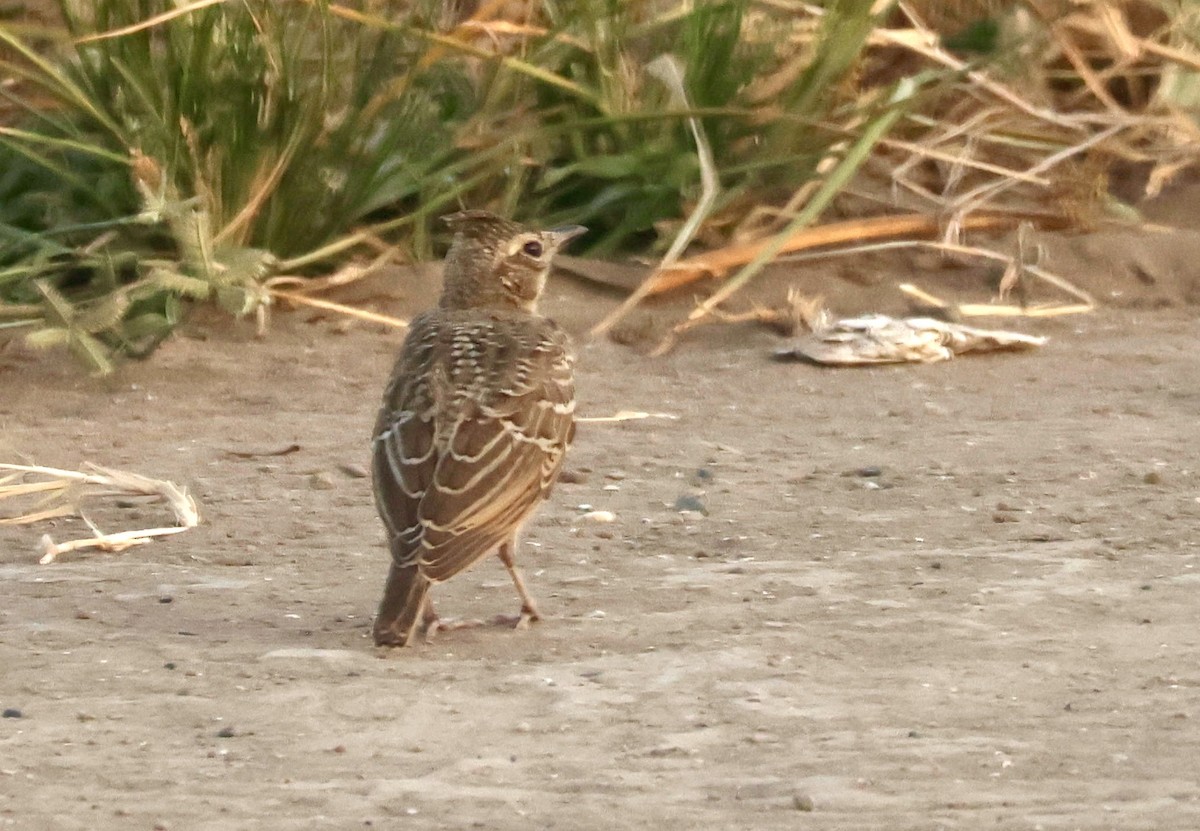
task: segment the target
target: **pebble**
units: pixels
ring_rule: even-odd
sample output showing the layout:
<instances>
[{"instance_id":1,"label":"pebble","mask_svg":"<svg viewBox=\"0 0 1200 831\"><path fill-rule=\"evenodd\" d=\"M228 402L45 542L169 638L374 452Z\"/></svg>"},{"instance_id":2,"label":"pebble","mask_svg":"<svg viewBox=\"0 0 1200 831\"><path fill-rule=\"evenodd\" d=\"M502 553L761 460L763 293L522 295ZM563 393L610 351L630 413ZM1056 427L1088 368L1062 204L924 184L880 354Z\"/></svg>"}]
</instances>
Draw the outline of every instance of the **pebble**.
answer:
<instances>
[{"instance_id":1,"label":"pebble","mask_svg":"<svg viewBox=\"0 0 1200 831\"><path fill-rule=\"evenodd\" d=\"M335 484L332 477L328 472L322 471L309 475L308 482L310 488L316 490L330 490L335 488Z\"/></svg>"},{"instance_id":2,"label":"pebble","mask_svg":"<svg viewBox=\"0 0 1200 831\"><path fill-rule=\"evenodd\" d=\"M587 482L588 478L587 474L578 470L572 469L564 469L560 474L558 480L560 483L571 484L581 484Z\"/></svg>"},{"instance_id":3,"label":"pebble","mask_svg":"<svg viewBox=\"0 0 1200 831\"><path fill-rule=\"evenodd\" d=\"M707 515L707 511L703 501L695 496L686 494L678 497L674 504L674 510L681 512L689 511L698 513L703 515Z\"/></svg>"},{"instance_id":4,"label":"pebble","mask_svg":"<svg viewBox=\"0 0 1200 831\"><path fill-rule=\"evenodd\" d=\"M361 479L368 478L369 474L364 466L352 463L341 463L337 466L339 471L350 478Z\"/></svg>"},{"instance_id":5,"label":"pebble","mask_svg":"<svg viewBox=\"0 0 1200 831\"><path fill-rule=\"evenodd\" d=\"M804 812L812 812L815 808L815 803L810 795L802 793L797 793L793 795L792 804L796 810Z\"/></svg>"},{"instance_id":6,"label":"pebble","mask_svg":"<svg viewBox=\"0 0 1200 831\"><path fill-rule=\"evenodd\" d=\"M24 717L23 713L20 709L12 708L3 709L2 716L3 718L14 719L20 719Z\"/></svg>"},{"instance_id":7,"label":"pebble","mask_svg":"<svg viewBox=\"0 0 1200 831\"><path fill-rule=\"evenodd\" d=\"M865 478L881 477L882 473L882 468L878 466L866 466L857 469L854 473L854 475Z\"/></svg>"},{"instance_id":8,"label":"pebble","mask_svg":"<svg viewBox=\"0 0 1200 831\"><path fill-rule=\"evenodd\" d=\"M597 523L610 523L616 521L616 516L613 512L604 510L593 510L585 513L580 517L580 520Z\"/></svg>"},{"instance_id":9,"label":"pebble","mask_svg":"<svg viewBox=\"0 0 1200 831\"><path fill-rule=\"evenodd\" d=\"M231 726L227 726L220 729L215 735L219 738L233 738L236 734L234 728Z\"/></svg>"},{"instance_id":10,"label":"pebble","mask_svg":"<svg viewBox=\"0 0 1200 831\"><path fill-rule=\"evenodd\" d=\"M1143 483L1150 485L1158 485L1163 483L1163 476L1157 471L1149 471L1143 477Z\"/></svg>"}]
</instances>

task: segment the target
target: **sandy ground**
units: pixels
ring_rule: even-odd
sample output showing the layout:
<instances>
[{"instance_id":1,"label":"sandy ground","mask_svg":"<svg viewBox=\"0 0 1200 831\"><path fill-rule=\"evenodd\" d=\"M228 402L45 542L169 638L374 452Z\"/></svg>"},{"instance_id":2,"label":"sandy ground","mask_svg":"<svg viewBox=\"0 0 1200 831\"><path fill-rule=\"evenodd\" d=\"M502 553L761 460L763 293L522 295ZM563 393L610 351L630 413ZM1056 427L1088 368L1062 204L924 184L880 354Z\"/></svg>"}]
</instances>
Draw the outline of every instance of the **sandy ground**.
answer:
<instances>
[{"instance_id":1,"label":"sandy ground","mask_svg":"<svg viewBox=\"0 0 1200 831\"><path fill-rule=\"evenodd\" d=\"M0 440L6 457L75 468L87 460L173 480L191 488L205 517L197 530L122 554L82 553L39 567L35 543L46 530L63 540L83 530L78 520L0 529L0 707L15 711L0 720L0 829L178 829L443 828L1200 829L1200 373L1194 232L1133 246L1120 234L1054 241L1067 270L1103 295L1099 313L1027 323L1052 341L1042 350L916 367L834 370L768 360L777 336L747 327L714 327L662 360L603 339L580 345L579 393L586 416L626 409L674 413L679 419L583 425L563 483L530 527L520 560L548 618L526 633L492 628L446 633L430 644L386 654L371 647L368 630L387 564L364 469L370 425L400 334L297 314L277 316L268 339L203 316L153 357L101 382L83 377L73 365L11 350L0 358ZM516 610L516 598L495 559L436 590L441 613L479 618ZM567 278L555 282L544 307L581 333L615 298ZM163 523L159 507L90 503L89 516L108 531ZM837 274L866 300L898 296L878 276L898 267L895 259L861 266L871 274L807 270L805 279ZM382 311L406 315L430 296L417 280L371 302ZM635 336L686 307L687 298L631 321ZM919 276L986 292L972 273ZM587 505L617 515L611 525L581 520ZM801 274L778 271L768 293Z\"/></svg>"}]
</instances>

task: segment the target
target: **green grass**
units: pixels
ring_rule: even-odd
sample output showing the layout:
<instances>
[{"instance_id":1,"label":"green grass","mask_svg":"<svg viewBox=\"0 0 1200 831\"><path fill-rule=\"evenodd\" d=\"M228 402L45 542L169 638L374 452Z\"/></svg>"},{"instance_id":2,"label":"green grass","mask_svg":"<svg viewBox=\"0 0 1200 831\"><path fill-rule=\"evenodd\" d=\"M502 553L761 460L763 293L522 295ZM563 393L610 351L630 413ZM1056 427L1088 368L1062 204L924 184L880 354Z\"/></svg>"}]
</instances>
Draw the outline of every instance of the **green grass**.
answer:
<instances>
[{"instance_id":1,"label":"green grass","mask_svg":"<svg viewBox=\"0 0 1200 831\"><path fill-rule=\"evenodd\" d=\"M95 370L107 372L120 354L143 354L170 332L192 302L210 300L239 315L264 303L263 279L280 271L332 269L369 237L382 236L423 257L433 254L434 217L461 205L486 206L536 223L581 222L594 228L586 243L597 254L666 247L660 231L681 221L698 196L701 169L688 117L698 118L712 151L720 188L717 210L732 216L761 201L783 200L810 179L833 146L866 127L885 107L861 98L853 80L875 21L869 0L828 0L823 23L746 0L699 3L689 10L660 11L661 3L603 0L545 3L529 37L449 36L431 24L441 3L395 3L375 17L321 1L244 0L196 8L150 26L144 22L178 8L168 0L62 1L62 30L30 31L0 27L0 73L19 82L2 90L6 114L0 124L0 327L23 333L33 345L67 344ZM683 67L685 102L642 68L663 53Z\"/></svg>"}]
</instances>

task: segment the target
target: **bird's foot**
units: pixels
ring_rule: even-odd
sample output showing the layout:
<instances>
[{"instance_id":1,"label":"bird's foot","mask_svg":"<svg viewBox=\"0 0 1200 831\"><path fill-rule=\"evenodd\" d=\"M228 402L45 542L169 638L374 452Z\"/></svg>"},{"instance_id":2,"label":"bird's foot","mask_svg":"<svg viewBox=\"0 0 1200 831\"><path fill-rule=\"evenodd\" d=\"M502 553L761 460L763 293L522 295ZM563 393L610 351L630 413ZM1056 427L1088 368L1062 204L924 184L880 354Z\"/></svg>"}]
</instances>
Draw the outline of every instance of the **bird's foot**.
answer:
<instances>
[{"instance_id":1,"label":"bird's foot","mask_svg":"<svg viewBox=\"0 0 1200 831\"><path fill-rule=\"evenodd\" d=\"M424 639L427 643L432 642L437 633L462 629L475 628L485 625L484 621L477 619L435 618L425 620Z\"/></svg>"},{"instance_id":2,"label":"bird's foot","mask_svg":"<svg viewBox=\"0 0 1200 831\"><path fill-rule=\"evenodd\" d=\"M514 629L519 630L529 629L532 623L541 620L541 616L535 607L526 605L522 607L519 615L496 615L492 620L493 625L504 626L509 626Z\"/></svg>"}]
</instances>

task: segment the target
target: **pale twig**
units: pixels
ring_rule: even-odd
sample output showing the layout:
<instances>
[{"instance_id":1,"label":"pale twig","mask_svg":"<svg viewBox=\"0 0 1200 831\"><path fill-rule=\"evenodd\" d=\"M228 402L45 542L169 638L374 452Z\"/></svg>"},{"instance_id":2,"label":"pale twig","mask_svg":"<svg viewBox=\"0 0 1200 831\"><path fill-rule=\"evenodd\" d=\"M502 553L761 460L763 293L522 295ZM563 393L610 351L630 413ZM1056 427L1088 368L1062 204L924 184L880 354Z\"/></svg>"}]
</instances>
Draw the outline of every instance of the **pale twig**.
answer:
<instances>
[{"instance_id":1,"label":"pale twig","mask_svg":"<svg viewBox=\"0 0 1200 831\"><path fill-rule=\"evenodd\" d=\"M584 423L613 423L637 420L652 419L678 420L680 416L666 413L653 413L622 410L611 416L577 417L574 421Z\"/></svg>"},{"instance_id":2,"label":"pale twig","mask_svg":"<svg viewBox=\"0 0 1200 831\"><path fill-rule=\"evenodd\" d=\"M1112 125L1078 143L1065 148L1040 160L1025 172L1030 175L1038 175L1108 139L1128 126L1122 123ZM1018 180L1002 179L985 183L957 197L951 204L952 210L961 215L977 210L1000 193L1014 186Z\"/></svg>"},{"instance_id":3,"label":"pale twig","mask_svg":"<svg viewBox=\"0 0 1200 831\"><path fill-rule=\"evenodd\" d=\"M406 328L410 325L407 320L365 310L343 304L312 297L299 293L277 289L269 289L271 296L299 305L304 305L335 312L352 317L397 328Z\"/></svg>"},{"instance_id":4,"label":"pale twig","mask_svg":"<svg viewBox=\"0 0 1200 831\"><path fill-rule=\"evenodd\" d=\"M1022 171L964 156L937 150L931 147L902 140L885 138L879 142L881 146L904 150L913 154L913 159L902 164L897 170L906 169L924 159L931 159L962 166L1044 187L1051 184L1049 179Z\"/></svg>"},{"instance_id":5,"label":"pale twig","mask_svg":"<svg viewBox=\"0 0 1200 831\"><path fill-rule=\"evenodd\" d=\"M1028 317L1035 318L1094 312L1094 307L1087 304L1041 304L1025 307L1012 305L992 304L951 304L910 283L905 283L898 286L900 291L930 306L950 311L962 317Z\"/></svg>"},{"instance_id":6,"label":"pale twig","mask_svg":"<svg viewBox=\"0 0 1200 831\"><path fill-rule=\"evenodd\" d=\"M173 526L114 533L60 543L55 543L47 533L40 540L41 557L38 563L43 565L51 563L61 554L85 548L97 548L108 551L118 552L133 546L148 543L152 538L180 533L189 529L179 526Z\"/></svg>"},{"instance_id":7,"label":"pale twig","mask_svg":"<svg viewBox=\"0 0 1200 831\"><path fill-rule=\"evenodd\" d=\"M939 241L917 240L901 240L850 246L839 249L799 254L780 257L778 261L792 263L812 260L907 249L929 249L945 253L957 254L995 261L1007 265L1014 263L1014 258L1004 254L983 248ZM1021 267L1025 273L1051 285L1078 300L1090 311L1096 307L1096 301L1090 294L1062 277L1031 263L1024 263ZM907 291L902 284L901 291Z\"/></svg>"},{"instance_id":8,"label":"pale twig","mask_svg":"<svg viewBox=\"0 0 1200 831\"><path fill-rule=\"evenodd\" d=\"M57 498L69 498L75 487L92 486L108 489L92 495L117 493L156 496L169 504L178 523L176 527L129 531L111 535L100 533L75 505L63 505L37 511L5 520L10 524L26 524L60 516L79 515L93 529L94 537L57 544L47 535L42 538L43 564L51 562L61 553L82 548L95 547L118 550L146 542L147 538L177 533L198 525L200 518L196 503L186 490L166 480L158 480L138 474L101 467L88 463L86 472L31 465L0 464L0 470L51 477L50 482L9 484L8 477L0 488L0 499L48 491L58 491Z\"/></svg>"},{"instance_id":9,"label":"pale twig","mask_svg":"<svg viewBox=\"0 0 1200 831\"><path fill-rule=\"evenodd\" d=\"M350 263L333 273L322 277L302 277L287 275L274 276L265 281L264 285L269 289L285 286L294 287L295 293L307 295L347 285L361 280L373 274L393 260L400 246L388 246L366 265Z\"/></svg>"}]
</instances>

